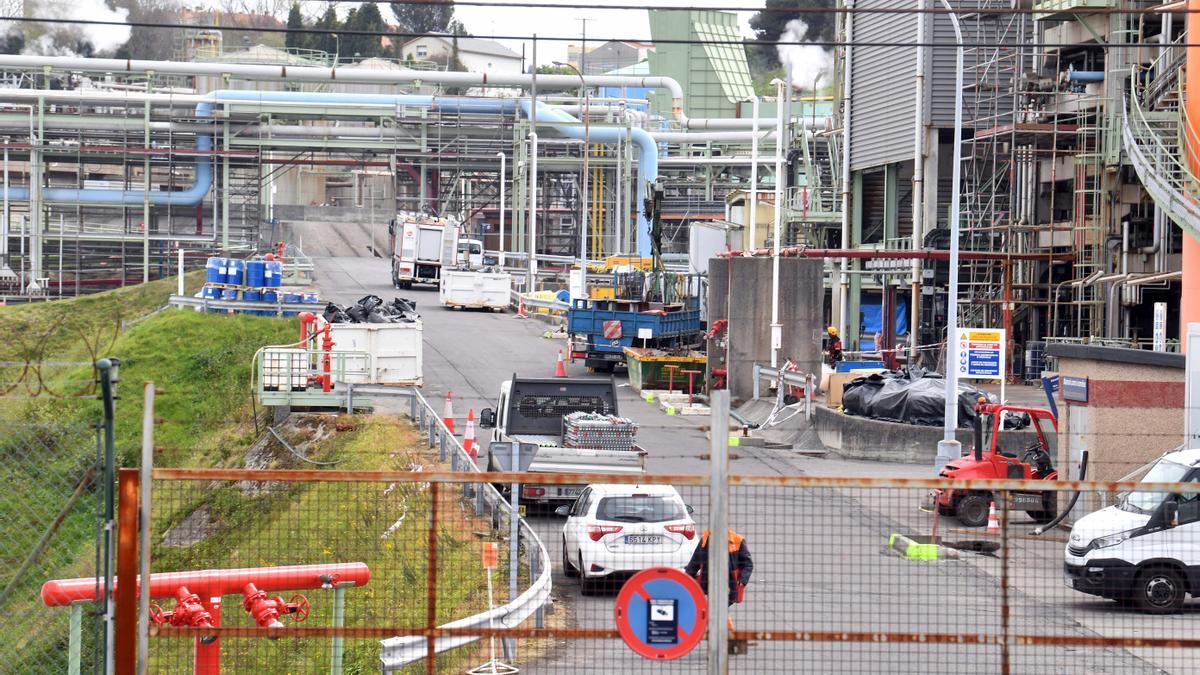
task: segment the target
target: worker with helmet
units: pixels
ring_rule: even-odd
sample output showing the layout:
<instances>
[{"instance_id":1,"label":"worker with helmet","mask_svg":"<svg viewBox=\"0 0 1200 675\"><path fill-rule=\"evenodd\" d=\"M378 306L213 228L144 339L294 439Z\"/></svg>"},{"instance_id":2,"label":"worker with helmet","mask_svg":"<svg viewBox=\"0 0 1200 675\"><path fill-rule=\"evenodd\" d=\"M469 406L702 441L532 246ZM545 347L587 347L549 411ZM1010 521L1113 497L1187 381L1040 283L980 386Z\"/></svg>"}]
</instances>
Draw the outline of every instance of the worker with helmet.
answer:
<instances>
[{"instance_id":1,"label":"worker with helmet","mask_svg":"<svg viewBox=\"0 0 1200 675\"><path fill-rule=\"evenodd\" d=\"M744 602L745 588L749 581L754 568L752 557L744 536L729 528L728 533L729 576L728 597L728 605ZM708 594L708 546L710 534L709 529L704 529L698 545L685 569L685 573L696 578L704 592ZM745 641L730 641L730 653L744 654L746 650ZM733 630L732 617L728 617L729 630Z\"/></svg>"},{"instance_id":2,"label":"worker with helmet","mask_svg":"<svg viewBox=\"0 0 1200 675\"><path fill-rule=\"evenodd\" d=\"M841 341L838 333L838 329L834 326L828 326L826 333L826 345L825 349L827 361L830 366L836 369L837 363L841 361L843 357L843 350Z\"/></svg>"}]
</instances>

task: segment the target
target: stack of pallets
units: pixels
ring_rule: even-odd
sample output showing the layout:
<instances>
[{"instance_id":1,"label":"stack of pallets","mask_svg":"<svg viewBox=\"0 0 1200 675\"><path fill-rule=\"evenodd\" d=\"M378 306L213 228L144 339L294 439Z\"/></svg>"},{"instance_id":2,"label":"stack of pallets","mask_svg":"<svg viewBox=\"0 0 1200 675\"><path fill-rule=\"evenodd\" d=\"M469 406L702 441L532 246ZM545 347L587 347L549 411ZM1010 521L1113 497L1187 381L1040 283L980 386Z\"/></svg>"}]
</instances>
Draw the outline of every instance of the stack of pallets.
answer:
<instances>
[{"instance_id":1,"label":"stack of pallets","mask_svg":"<svg viewBox=\"0 0 1200 675\"><path fill-rule=\"evenodd\" d=\"M581 412L575 412L563 417L563 447L623 451L632 451L637 429L636 423L629 419L615 416Z\"/></svg>"}]
</instances>

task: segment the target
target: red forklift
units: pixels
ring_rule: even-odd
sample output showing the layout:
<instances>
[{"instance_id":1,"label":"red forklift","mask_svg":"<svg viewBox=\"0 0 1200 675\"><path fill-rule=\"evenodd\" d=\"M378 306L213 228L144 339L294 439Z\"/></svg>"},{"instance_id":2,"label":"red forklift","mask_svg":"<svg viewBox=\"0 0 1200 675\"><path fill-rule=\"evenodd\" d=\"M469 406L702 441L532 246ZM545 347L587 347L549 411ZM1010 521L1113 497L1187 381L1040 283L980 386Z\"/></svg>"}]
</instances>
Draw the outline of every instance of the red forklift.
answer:
<instances>
[{"instance_id":1,"label":"red forklift","mask_svg":"<svg viewBox=\"0 0 1200 675\"><path fill-rule=\"evenodd\" d=\"M976 408L974 449L972 453L950 462L939 472L941 477L957 479L1001 479L1056 480L1059 474L1053 465L1057 435L1057 422L1053 413L1045 409L1020 407L988 403L982 398ZM964 526L979 527L987 524L990 506L995 497L990 490L938 489L932 494L940 515L955 515ZM1053 491L1010 491L1008 509L1024 511L1037 523L1047 523L1054 519L1057 509L1057 493ZM1019 439L1012 429L1005 429L1005 419L1021 419L1028 417L1030 428L1036 433L1036 440L1027 443Z\"/></svg>"}]
</instances>

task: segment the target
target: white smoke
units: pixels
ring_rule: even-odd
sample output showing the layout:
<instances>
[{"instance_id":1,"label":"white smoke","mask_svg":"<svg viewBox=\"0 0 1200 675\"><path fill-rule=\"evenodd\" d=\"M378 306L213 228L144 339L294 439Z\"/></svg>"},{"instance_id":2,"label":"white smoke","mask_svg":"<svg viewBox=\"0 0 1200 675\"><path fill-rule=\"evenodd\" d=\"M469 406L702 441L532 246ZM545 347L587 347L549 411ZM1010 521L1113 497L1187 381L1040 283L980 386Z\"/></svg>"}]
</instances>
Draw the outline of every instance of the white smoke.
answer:
<instances>
[{"instance_id":1,"label":"white smoke","mask_svg":"<svg viewBox=\"0 0 1200 675\"><path fill-rule=\"evenodd\" d=\"M21 53L31 55L69 56L77 54L79 50L87 51L89 47L92 54L99 55L110 54L127 42L131 33L131 26L64 23L4 22L3 31L8 34L21 33L26 41ZM87 21L127 22L129 10L109 8L103 0L26 0L24 15L33 18L60 19Z\"/></svg>"},{"instance_id":2,"label":"white smoke","mask_svg":"<svg viewBox=\"0 0 1200 675\"><path fill-rule=\"evenodd\" d=\"M791 75L793 87L797 89L811 89L818 77L827 84L833 67L833 57L832 52L819 45L805 44L780 44L776 46L779 60L783 66ZM784 32L780 36L780 42L803 43L808 31L808 25L802 19L792 19L786 24Z\"/></svg>"}]
</instances>

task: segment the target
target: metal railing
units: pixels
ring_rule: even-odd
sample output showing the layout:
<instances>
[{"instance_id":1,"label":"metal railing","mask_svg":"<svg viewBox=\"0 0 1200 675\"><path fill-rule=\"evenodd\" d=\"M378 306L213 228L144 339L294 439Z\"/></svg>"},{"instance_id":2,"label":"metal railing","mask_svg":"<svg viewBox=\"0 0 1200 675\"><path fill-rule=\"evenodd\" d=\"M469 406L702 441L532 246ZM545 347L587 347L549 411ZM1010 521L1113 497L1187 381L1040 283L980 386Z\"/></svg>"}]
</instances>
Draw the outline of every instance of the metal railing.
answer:
<instances>
[{"instance_id":1,"label":"metal railing","mask_svg":"<svg viewBox=\"0 0 1200 675\"><path fill-rule=\"evenodd\" d=\"M528 560L530 585L514 599L505 605L442 625L438 629L486 629L495 626L514 629L531 616L535 616L535 627L544 628L542 609L549 599L551 590L551 559L545 546L534 530L524 518L516 513L519 539L530 553ZM400 390L397 395L409 398L409 418L424 434L430 447L438 446L440 462L449 461L454 472L482 472L476 460L471 456L420 392L415 389ZM383 672L389 672L428 657L481 639L482 635L450 635L432 637L432 648L428 637L404 636L383 640L381 644L381 663ZM463 484L464 496L473 496L475 515L480 516L490 509L492 523L496 523L504 516L510 519L514 516L511 505L491 483ZM510 555L517 557L518 549L514 548Z\"/></svg>"},{"instance_id":2,"label":"metal railing","mask_svg":"<svg viewBox=\"0 0 1200 675\"><path fill-rule=\"evenodd\" d=\"M1155 69L1153 65L1148 69L1134 66L1132 88L1123 113L1122 138L1124 147L1143 187L1168 217L1193 237L1200 237L1200 205L1197 201L1197 178L1187 164L1186 148L1195 142L1186 137L1186 130L1190 128L1185 112L1177 111L1149 111L1145 109L1147 84L1137 85L1143 75Z\"/></svg>"}]
</instances>

